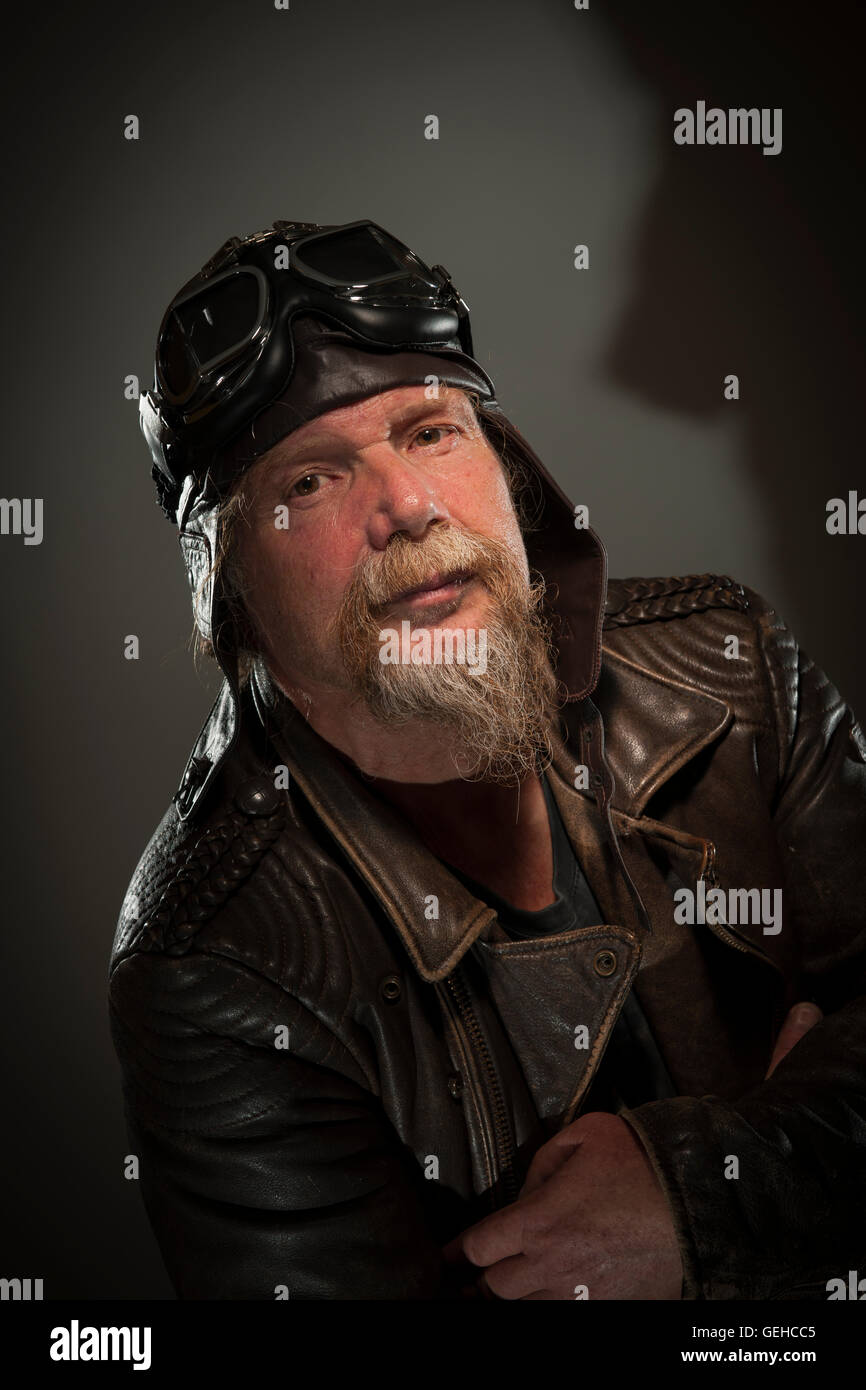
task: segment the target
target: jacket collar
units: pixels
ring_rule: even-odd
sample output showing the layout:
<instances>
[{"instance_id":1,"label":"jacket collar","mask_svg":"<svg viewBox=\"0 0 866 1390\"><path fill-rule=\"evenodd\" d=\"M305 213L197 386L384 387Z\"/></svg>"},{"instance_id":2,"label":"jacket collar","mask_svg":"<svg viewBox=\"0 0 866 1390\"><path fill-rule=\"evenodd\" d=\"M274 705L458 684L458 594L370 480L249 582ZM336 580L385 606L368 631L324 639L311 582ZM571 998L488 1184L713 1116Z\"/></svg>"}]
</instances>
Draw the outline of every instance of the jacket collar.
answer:
<instances>
[{"instance_id":1,"label":"jacket collar","mask_svg":"<svg viewBox=\"0 0 866 1390\"><path fill-rule=\"evenodd\" d=\"M263 661L257 660L250 679L251 692L262 724L283 762L309 802L385 910L420 976L429 983L444 979L495 917L495 911L476 898L427 848L408 824L366 785L362 775L317 734L273 680ZM597 697L606 725L607 757L617 786L611 803L619 813L637 817L653 792L720 734L732 716L725 703L607 651ZM587 826L580 854L605 858L604 835L591 795L575 792L573 809ZM579 743L565 742L554 734L554 767L571 791ZM622 925L636 925L626 894L617 892L614 901L599 900L603 910ZM569 709L563 716L568 731Z\"/></svg>"},{"instance_id":2,"label":"jacket collar","mask_svg":"<svg viewBox=\"0 0 866 1390\"><path fill-rule=\"evenodd\" d=\"M629 816L640 816L650 799L678 770L719 737L732 721L732 710L723 700L628 659L606 645L598 684L593 698L604 721L606 757L614 777L613 807Z\"/></svg>"}]
</instances>

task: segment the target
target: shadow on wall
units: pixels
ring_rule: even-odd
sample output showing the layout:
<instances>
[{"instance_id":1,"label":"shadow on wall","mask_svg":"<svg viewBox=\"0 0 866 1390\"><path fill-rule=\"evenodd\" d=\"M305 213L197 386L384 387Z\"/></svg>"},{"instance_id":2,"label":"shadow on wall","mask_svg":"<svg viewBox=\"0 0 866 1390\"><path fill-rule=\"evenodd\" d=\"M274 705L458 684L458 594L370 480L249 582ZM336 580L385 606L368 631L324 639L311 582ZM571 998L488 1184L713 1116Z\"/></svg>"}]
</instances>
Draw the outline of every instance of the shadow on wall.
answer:
<instances>
[{"instance_id":1,"label":"shadow on wall","mask_svg":"<svg viewBox=\"0 0 866 1390\"><path fill-rule=\"evenodd\" d=\"M604 12L634 69L658 96L659 177L640 219L633 290L606 353L604 371L616 386L660 407L700 418L735 409L743 420L743 467L772 539L772 555L793 606L783 614L807 650L862 716L866 711L866 655L858 644L860 587L866 570L866 535L827 535L827 501L855 489L866 498L862 442L864 351L853 294L862 274L860 205L863 171L860 57L865 24L850 3L830 21L808 6L801 21L791 3L652 4L626 0ZM782 149L777 155L764 155L760 146L687 146L674 143L674 111L700 102L708 107L782 108ZM739 401L724 400L724 377L739 376Z\"/></svg>"}]
</instances>

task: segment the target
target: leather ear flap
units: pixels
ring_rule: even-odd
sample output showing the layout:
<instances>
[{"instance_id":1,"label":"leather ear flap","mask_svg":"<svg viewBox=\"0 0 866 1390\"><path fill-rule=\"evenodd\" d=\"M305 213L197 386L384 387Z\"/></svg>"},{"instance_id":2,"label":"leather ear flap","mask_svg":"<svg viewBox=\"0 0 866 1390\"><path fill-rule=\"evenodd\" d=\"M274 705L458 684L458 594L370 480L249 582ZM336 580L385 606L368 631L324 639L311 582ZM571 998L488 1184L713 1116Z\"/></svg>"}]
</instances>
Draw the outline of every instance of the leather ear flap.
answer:
<instances>
[{"instance_id":1,"label":"leather ear flap","mask_svg":"<svg viewBox=\"0 0 866 1390\"><path fill-rule=\"evenodd\" d=\"M178 511L179 540L190 590L196 627L203 638L213 643L213 634L221 627L220 596L215 585L213 571L217 550L220 498L211 487L207 478L201 484L191 475L185 482Z\"/></svg>"},{"instance_id":2,"label":"leather ear flap","mask_svg":"<svg viewBox=\"0 0 866 1390\"><path fill-rule=\"evenodd\" d=\"M215 658L225 678L224 685L192 751L175 797L179 817L185 821L201 808L210 789L215 783L221 766L238 737L241 716L237 657L233 645L231 627L213 573L217 542L218 500L205 488L197 492L193 490L193 479L187 479L178 513L179 539L190 588L196 626L201 636L212 644Z\"/></svg>"},{"instance_id":3,"label":"leather ear flap","mask_svg":"<svg viewBox=\"0 0 866 1390\"><path fill-rule=\"evenodd\" d=\"M211 546L207 537L200 533L184 531L178 535L191 593L194 617L199 632L205 640L212 641L213 627L213 563Z\"/></svg>"}]
</instances>

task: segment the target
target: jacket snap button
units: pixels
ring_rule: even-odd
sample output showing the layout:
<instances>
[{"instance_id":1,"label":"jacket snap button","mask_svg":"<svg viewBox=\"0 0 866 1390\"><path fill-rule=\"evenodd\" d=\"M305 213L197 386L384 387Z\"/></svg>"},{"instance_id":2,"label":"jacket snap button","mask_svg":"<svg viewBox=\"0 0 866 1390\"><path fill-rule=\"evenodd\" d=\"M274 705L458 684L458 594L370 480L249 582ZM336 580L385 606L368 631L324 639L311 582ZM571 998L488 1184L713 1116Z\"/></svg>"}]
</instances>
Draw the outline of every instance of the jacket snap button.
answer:
<instances>
[{"instance_id":1,"label":"jacket snap button","mask_svg":"<svg viewBox=\"0 0 866 1390\"><path fill-rule=\"evenodd\" d=\"M381 981L380 990L382 997L387 1003L392 1004L398 1002L401 996L401 986L399 976L392 974L387 976Z\"/></svg>"},{"instance_id":2,"label":"jacket snap button","mask_svg":"<svg viewBox=\"0 0 866 1390\"><path fill-rule=\"evenodd\" d=\"M464 1086L463 1079L460 1073L454 1073L448 1077L448 1087L450 1095L455 1099L459 1099L462 1093Z\"/></svg>"},{"instance_id":3,"label":"jacket snap button","mask_svg":"<svg viewBox=\"0 0 866 1390\"><path fill-rule=\"evenodd\" d=\"M273 814L280 802L280 793L267 777L257 777L251 779L242 785L236 794L236 804L248 816L267 816Z\"/></svg>"},{"instance_id":4,"label":"jacket snap button","mask_svg":"<svg viewBox=\"0 0 866 1390\"><path fill-rule=\"evenodd\" d=\"M594 968L598 974L605 977L613 974L616 969L617 963L616 955L611 951L606 949L597 953L594 962Z\"/></svg>"}]
</instances>

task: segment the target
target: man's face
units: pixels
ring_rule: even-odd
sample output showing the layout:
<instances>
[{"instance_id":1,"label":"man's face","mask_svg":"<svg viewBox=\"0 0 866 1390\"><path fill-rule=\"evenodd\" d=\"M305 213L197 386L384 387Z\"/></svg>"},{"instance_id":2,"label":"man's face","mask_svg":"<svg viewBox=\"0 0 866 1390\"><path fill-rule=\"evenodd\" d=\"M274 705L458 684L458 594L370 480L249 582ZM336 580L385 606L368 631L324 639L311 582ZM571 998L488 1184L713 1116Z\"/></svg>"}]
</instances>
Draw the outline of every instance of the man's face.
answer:
<instances>
[{"instance_id":1,"label":"man's face","mask_svg":"<svg viewBox=\"0 0 866 1390\"><path fill-rule=\"evenodd\" d=\"M530 579L525 549L506 474L462 390L440 387L439 399L428 400L423 385L394 389L319 416L293 432L255 463L243 482L248 526L240 526L238 543L246 606L257 629L265 658L279 684L313 702L325 691L361 695L378 718L394 722L417 716L461 728L465 737L490 739L521 694L546 655L536 615L539 594ZM449 629L487 636L488 666L483 675L452 666L382 665L380 631L402 631L404 621L411 629Z\"/></svg>"},{"instance_id":2,"label":"man's face","mask_svg":"<svg viewBox=\"0 0 866 1390\"><path fill-rule=\"evenodd\" d=\"M316 417L288 436L258 461L249 480L251 530L243 533L241 558L250 588L247 599L267 644L269 658L290 684L321 683L343 689L347 679L332 632L333 622L359 565L379 559L399 531L422 547L434 529L447 523L504 542L528 578L524 546L504 471L477 422L470 402L461 391L440 387L440 400L427 400L423 385L391 390ZM475 578L401 599L388 608L387 621L480 627L490 600L486 588ZM424 581L436 578L434 566L425 567Z\"/></svg>"}]
</instances>

